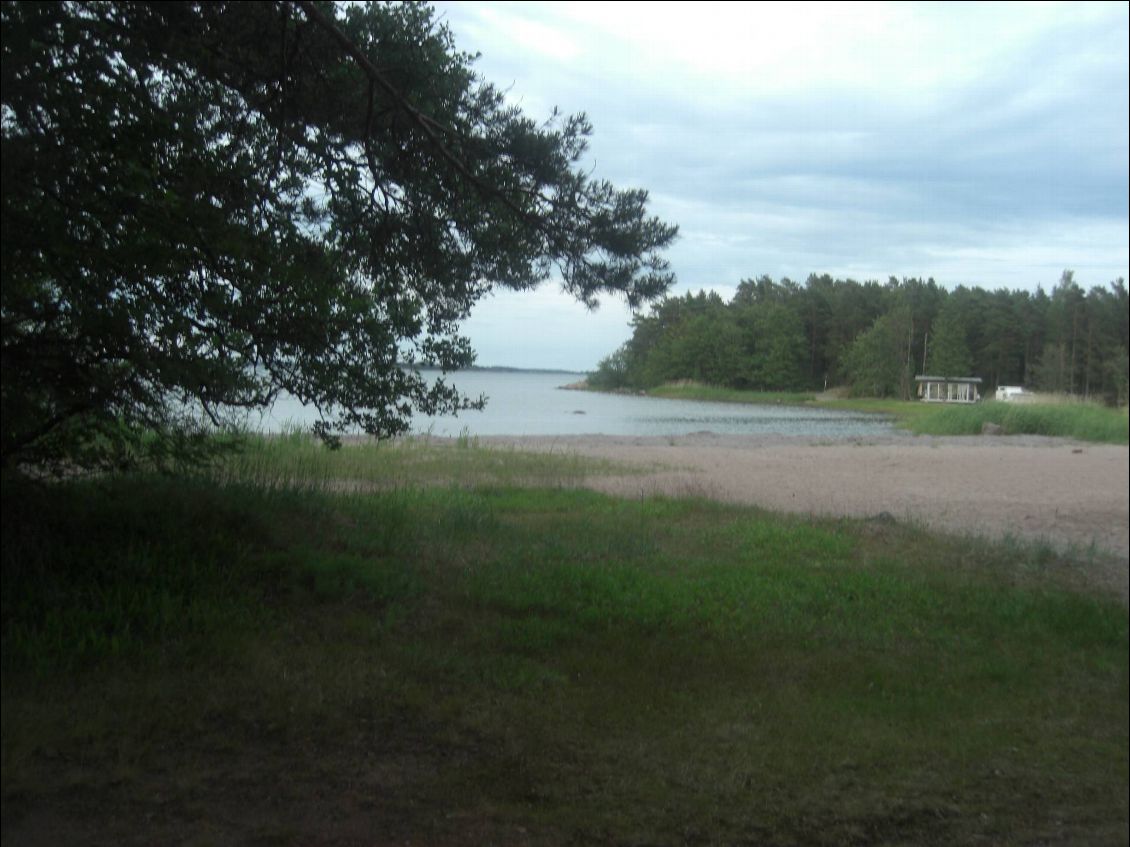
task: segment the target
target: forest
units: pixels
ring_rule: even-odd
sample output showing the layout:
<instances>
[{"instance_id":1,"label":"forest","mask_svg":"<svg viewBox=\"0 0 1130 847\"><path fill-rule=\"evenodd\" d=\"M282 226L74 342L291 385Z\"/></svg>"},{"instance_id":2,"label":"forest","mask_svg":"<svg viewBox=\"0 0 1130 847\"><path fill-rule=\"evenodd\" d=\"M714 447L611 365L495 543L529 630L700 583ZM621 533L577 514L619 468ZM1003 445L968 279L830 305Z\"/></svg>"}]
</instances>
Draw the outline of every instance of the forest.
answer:
<instances>
[{"instance_id":1,"label":"forest","mask_svg":"<svg viewBox=\"0 0 1130 847\"><path fill-rule=\"evenodd\" d=\"M916 374L982 377L984 394L1001 385L1019 385L1044 392L1067 394L1115 405L1127 404L1128 370L1128 306L1125 279L1085 289L1067 269L1050 292L958 286L948 290L931 278L860 282L813 274L802 284L783 277L779 282L768 276L742 280L729 303L713 291L666 297L632 320L633 336L620 348L603 359L588 383L600 390L645 389L680 380L754 391L824 390L845 385L853 395L910 399Z\"/></svg>"}]
</instances>

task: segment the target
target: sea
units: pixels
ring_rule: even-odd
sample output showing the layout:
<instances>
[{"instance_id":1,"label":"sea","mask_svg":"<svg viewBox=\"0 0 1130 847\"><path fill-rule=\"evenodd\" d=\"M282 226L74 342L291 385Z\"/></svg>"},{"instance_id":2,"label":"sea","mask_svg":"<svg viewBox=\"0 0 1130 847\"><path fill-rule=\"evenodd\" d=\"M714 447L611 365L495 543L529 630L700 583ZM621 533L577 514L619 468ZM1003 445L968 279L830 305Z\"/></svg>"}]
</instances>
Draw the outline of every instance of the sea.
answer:
<instances>
[{"instance_id":1,"label":"sea","mask_svg":"<svg viewBox=\"0 0 1130 847\"><path fill-rule=\"evenodd\" d=\"M676 436L707 432L723 435L775 435L826 438L866 438L890 434L893 427L887 418L873 414L799 406L703 402L565 389L585 379L583 373L490 369L476 369L449 373L443 378L469 397L487 397L484 410L463 412L456 416L413 416L410 432L445 437L579 435L599 434L621 436ZM316 420L316 413L290 397L282 397L270 411L247 424L268 433L308 427ZM439 371L421 371L429 379L439 378Z\"/></svg>"}]
</instances>

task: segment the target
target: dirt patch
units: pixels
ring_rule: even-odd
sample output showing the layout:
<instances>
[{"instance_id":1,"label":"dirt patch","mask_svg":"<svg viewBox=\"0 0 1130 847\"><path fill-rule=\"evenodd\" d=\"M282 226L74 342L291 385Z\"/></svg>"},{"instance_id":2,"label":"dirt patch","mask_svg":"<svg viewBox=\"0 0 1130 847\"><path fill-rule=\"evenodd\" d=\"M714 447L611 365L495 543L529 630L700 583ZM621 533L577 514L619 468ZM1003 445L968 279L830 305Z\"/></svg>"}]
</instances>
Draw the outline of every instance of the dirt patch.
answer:
<instances>
[{"instance_id":1,"label":"dirt patch","mask_svg":"<svg viewBox=\"0 0 1130 847\"><path fill-rule=\"evenodd\" d=\"M824 441L800 438L726 436L697 432L689 436L650 438L602 436L487 438L482 442L534 450L565 451L642 466L647 472L628 476L592 476L584 483L597 490L634 497L652 494L695 495L787 512L827 516L870 517L885 513L897 519L946 531L998 539L1009 537L1050 544L1058 548L1093 548L1114 554L1117 560L1095 577L1126 598L1128 594L1127 559L1130 555L1129 448L1031 436L947 438L901 435L880 439Z\"/></svg>"}]
</instances>

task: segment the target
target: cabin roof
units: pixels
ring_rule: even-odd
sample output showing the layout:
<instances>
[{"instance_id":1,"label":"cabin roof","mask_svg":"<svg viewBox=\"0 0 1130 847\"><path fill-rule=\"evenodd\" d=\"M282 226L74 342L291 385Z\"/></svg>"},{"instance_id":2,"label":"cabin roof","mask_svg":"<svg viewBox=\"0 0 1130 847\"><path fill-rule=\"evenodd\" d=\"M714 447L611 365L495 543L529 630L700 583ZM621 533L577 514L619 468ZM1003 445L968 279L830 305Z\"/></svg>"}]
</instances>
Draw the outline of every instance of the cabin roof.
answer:
<instances>
[{"instance_id":1,"label":"cabin roof","mask_svg":"<svg viewBox=\"0 0 1130 847\"><path fill-rule=\"evenodd\" d=\"M933 382L948 383L971 384L980 384L984 381L978 377L949 377L937 376L922 375L914 377L917 382Z\"/></svg>"}]
</instances>

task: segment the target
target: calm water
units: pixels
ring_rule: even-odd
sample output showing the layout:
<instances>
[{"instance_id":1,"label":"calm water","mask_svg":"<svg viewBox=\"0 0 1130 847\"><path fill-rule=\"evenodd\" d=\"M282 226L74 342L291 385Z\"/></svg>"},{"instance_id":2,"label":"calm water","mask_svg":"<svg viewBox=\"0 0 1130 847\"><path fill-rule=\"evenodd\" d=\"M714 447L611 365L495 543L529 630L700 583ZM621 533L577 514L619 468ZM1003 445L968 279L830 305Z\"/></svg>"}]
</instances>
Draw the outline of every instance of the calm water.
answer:
<instances>
[{"instance_id":1,"label":"calm water","mask_svg":"<svg viewBox=\"0 0 1130 847\"><path fill-rule=\"evenodd\" d=\"M584 374L481 371L467 371L448 375L448 380L469 396L487 395L487 408L480 412L466 412L457 417L414 417L411 431L441 436L478 435L582 435L586 434L668 436L707 431L719 434L788 435L837 438L878 436L892 432L889 422L874 415L814 408L709 403L565 390L559 387L583 379ZM282 399L259 425L269 431L278 431L289 424L310 425L316 416L292 399Z\"/></svg>"}]
</instances>

